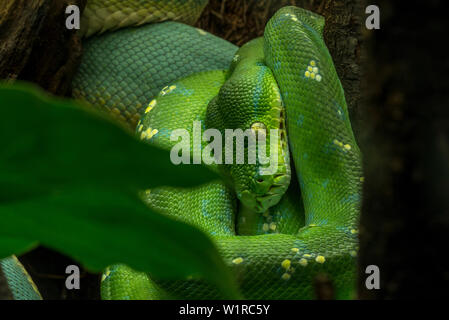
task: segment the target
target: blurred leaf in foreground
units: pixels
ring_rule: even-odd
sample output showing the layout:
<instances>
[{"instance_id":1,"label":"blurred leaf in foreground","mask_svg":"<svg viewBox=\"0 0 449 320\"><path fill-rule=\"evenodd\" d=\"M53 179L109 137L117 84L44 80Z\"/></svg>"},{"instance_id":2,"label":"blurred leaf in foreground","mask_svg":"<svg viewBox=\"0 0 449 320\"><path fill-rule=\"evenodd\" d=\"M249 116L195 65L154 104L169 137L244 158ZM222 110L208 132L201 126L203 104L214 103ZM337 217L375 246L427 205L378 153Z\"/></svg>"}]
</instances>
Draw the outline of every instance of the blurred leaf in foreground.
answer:
<instances>
[{"instance_id":1,"label":"blurred leaf in foreground","mask_svg":"<svg viewBox=\"0 0 449 320\"><path fill-rule=\"evenodd\" d=\"M141 142L106 116L79 106L76 102L52 98L27 85L0 85L0 258L15 253L22 253L37 241L48 247L56 249L75 258L93 271L100 271L110 264L123 263L137 270L148 272L155 277L169 279L184 279L191 275L202 277L218 286L226 298L238 297L232 278L211 240L198 229L152 211L139 198L136 191L163 185L188 187L209 181L215 177L206 167L190 165L176 166L171 163L168 152Z\"/></svg>"}]
</instances>

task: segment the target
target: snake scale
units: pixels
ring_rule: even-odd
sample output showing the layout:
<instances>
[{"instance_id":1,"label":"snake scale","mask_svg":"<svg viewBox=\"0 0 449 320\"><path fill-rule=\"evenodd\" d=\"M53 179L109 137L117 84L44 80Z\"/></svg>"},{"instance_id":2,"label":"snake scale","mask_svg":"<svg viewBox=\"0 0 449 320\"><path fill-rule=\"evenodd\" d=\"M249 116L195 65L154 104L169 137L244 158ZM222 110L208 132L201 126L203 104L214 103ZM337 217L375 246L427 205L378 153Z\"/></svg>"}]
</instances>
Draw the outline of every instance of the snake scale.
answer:
<instances>
[{"instance_id":1,"label":"snake scale","mask_svg":"<svg viewBox=\"0 0 449 320\"><path fill-rule=\"evenodd\" d=\"M239 48L204 31L187 25L195 22L207 2L203 0L126 0L89 0L83 19L83 34L90 37L86 40L83 60L73 83L73 95L107 111L134 127L140 139L171 151L177 144L169 138L175 129L186 129L190 134L191 156L206 149L206 141L196 150L193 139L194 122L202 129L215 129L223 135L227 129L249 129L259 135L276 128L280 134L277 140L267 135L267 145L272 141L278 161L275 173L263 173L266 165L257 160L255 164L208 164L221 179L190 189L159 187L141 193L151 209L197 227L210 236L234 275L243 297L249 299L316 299L314 283L322 273L331 281L336 299L355 298L357 230L360 209L362 177L361 155L352 131L343 90L323 38L324 17L297 7L283 7L269 20L263 37L255 39ZM220 299L220 292L209 284L197 279L170 281L157 279L150 274L135 271L124 265L112 265L103 273L101 289L103 299ZM19 294L14 298L39 298Z\"/></svg>"}]
</instances>

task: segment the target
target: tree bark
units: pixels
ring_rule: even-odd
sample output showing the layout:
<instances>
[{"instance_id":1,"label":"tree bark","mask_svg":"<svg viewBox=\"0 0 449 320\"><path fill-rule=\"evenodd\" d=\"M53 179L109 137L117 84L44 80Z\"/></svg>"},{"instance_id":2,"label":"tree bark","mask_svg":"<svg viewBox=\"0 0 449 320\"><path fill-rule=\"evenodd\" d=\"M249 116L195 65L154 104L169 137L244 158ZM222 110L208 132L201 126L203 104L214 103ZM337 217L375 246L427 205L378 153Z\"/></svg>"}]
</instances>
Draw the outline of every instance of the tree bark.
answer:
<instances>
[{"instance_id":1,"label":"tree bark","mask_svg":"<svg viewBox=\"0 0 449 320\"><path fill-rule=\"evenodd\" d=\"M70 4L78 5L81 11L84 10L87 0L2 0L0 4L0 79L12 80L22 80L34 82L50 92L59 95L69 95L72 78L80 61L82 48L80 39L76 34L76 30L68 30L65 26L65 8Z\"/></svg>"},{"instance_id":2,"label":"tree bark","mask_svg":"<svg viewBox=\"0 0 449 320\"><path fill-rule=\"evenodd\" d=\"M363 43L362 32L362 25L364 14L364 0L261 0L257 1L245 0L222 1L211 0L196 25L201 28L240 46L253 39L263 35L265 26L268 21L277 10L285 6L293 5L312 11L325 17L324 40L331 54L340 79L344 88L347 102L351 113L355 111L360 97L360 82L362 74L361 61L361 47Z\"/></svg>"}]
</instances>

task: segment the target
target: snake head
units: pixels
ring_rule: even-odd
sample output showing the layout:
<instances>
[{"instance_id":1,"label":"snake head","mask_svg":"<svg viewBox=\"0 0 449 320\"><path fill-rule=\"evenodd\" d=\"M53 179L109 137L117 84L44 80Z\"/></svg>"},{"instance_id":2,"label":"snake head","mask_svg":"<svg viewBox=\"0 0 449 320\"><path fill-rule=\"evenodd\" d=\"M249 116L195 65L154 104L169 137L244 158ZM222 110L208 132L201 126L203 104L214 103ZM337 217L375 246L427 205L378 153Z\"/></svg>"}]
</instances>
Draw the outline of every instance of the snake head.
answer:
<instances>
[{"instance_id":1,"label":"snake head","mask_svg":"<svg viewBox=\"0 0 449 320\"><path fill-rule=\"evenodd\" d=\"M206 127L219 129L223 137L223 163L219 168L226 180L230 182L240 200L247 207L257 212L264 212L270 207L278 203L290 184L290 173L289 154L285 122L285 113L279 89L271 71L263 62L262 39L256 39L243 46L237 52L227 80L221 88L218 94L209 104L207 112Z\"/></svg>"},{"instance_id":2,"label":"snake head","mask_svg":"<svg viewBox=\"0 0 449 320\"><path fill-rule=\"evenodd\" d=\"M238 197L246 207L248 207L257 212L265 212L268 208L273 206L278 203L286 191L289 185L291 176L290 174L289 153L284 126L284 109L280 105L280 112L275 106L270 113L263 116L255 113L255 118L267 118L270 128L266 128L265 122L255 122L250 126L251 130L257 138L256 151L258 156L255 164L249 164L242 167L231 166L230 173L233 178ZM260 159L259 156L266 154L266 159Z\"/></svg>"}]
</instances>

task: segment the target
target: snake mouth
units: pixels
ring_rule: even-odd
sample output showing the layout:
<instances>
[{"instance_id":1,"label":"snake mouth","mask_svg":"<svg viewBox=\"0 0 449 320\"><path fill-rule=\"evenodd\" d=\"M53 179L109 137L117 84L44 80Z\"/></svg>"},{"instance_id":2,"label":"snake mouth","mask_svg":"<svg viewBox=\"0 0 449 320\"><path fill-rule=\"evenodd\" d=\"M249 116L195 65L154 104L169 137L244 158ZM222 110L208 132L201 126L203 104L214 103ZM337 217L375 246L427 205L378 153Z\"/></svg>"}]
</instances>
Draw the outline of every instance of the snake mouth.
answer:
<instances>
[{"instance_id":1,"label":"snake mouth","mask_svg":"<svg viewBox=\"0 0 449 320\"><path fill-rule=\"evenodd\" d=\"M278 174L274 176L266 176L266 178L256 181L256 184L269 184L267 191L262 193L255 193L248 190L242 191L240 199L244 205L250 208L259 213L262 213L279 202L286 191L288 187L290 180L290 176L287 172L282 174Z\"/></svg>"},{"instance_id":2,"label":"snake mouth","mask_svg":"<svg viewBox=\"0 0 449 320\"><path fill-rule=\"evenodd\" d=\"M255 196L256 204L256 208L255 206L257 212L265 212L269 208L275 205L280 201L286 190L290 180L290 176L286 175L280 175L276 178L284 183L278 184L276 183L271 186L269 190L265 195L261 196Z\"/></svg>"}]
</instances>

